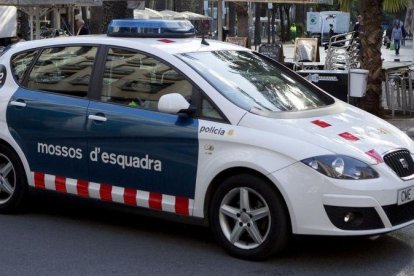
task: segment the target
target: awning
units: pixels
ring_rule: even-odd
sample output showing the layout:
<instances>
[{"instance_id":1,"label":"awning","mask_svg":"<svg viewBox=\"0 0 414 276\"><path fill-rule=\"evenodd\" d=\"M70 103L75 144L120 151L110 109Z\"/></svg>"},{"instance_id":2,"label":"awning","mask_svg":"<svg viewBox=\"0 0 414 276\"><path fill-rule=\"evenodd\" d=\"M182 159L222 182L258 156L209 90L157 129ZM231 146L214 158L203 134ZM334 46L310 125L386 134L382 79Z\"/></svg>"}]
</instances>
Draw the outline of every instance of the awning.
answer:
<instances>
[{"instance_id":1,"label":"awning","mask_svg":"<svg viewBox=\"0 0 414 276\"><path fill-rule=\"evenodd\" d=\"M0 0L0 5L13 6L47 6L66 5L87 6L97 6L102 5L102 0L2 0L1 2Z\"/></svg>"},{"instance_id":2,"label":"awning","mask_svg":"<svg viewBox=\"0 0 414 276\"><path fill-rule=\"evenodd\" d=\"M1 7L0 14L0 37L3 38L8 37L12 37L16 36L17 22L17 8L13 6L9 6L7 7Z\"/></svg>"}]
</instances>

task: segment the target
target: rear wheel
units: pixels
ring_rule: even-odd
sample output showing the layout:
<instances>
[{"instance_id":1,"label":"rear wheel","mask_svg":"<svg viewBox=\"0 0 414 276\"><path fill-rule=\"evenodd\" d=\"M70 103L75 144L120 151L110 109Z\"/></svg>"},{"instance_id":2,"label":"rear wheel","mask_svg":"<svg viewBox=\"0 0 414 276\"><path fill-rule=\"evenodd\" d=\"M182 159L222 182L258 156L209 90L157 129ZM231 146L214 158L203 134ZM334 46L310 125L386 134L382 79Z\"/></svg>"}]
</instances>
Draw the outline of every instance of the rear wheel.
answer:
<instances>
[{"instance_id":1,"label":"rear wheel","mask_svg":"<svg viewBox=\"0 0 414 276\"><path fill-rule=\"evenodd\" d=\"M15 211L20 205L24 195L27 189L27 185L24 170L16 154L12 150L5 146L0 144L0 213L10 213Z\"/></svg>"},{"instance_id":2,"label":"rear wheel","mask_svg":"<svg viewBox=\"0 0 414 276\"><path fill-rule=\"evenodd\" d=\"M281 196L261 178L246 174L233 176L225 180L219 187L213 196L210 211L210 224L215 235L218 240L231 255L241 258L256 260L265 258L272 254L280 251L286 246L290 233L289 220Z\"/></svg>"}]
</instances>

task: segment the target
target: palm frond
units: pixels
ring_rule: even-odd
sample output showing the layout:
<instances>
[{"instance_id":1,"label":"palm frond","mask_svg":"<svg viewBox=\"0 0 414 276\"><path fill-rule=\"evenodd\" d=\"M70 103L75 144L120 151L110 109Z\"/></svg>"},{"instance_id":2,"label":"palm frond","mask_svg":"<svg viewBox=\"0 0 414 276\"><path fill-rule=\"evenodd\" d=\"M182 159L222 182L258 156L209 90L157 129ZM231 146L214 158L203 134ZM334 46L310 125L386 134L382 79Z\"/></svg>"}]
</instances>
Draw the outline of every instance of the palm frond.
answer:
<instances>
[{"instance_id":1,"label":"palm frond","mask_svg":"<svg viewBox=\"0 0 414 276\"><path fill-rule=\"evenodd\" d=\"M408 5L409 0L384 0L383 7L383 9L385 12L396 13L407 7Z\"/></svg>"}]
</instances>

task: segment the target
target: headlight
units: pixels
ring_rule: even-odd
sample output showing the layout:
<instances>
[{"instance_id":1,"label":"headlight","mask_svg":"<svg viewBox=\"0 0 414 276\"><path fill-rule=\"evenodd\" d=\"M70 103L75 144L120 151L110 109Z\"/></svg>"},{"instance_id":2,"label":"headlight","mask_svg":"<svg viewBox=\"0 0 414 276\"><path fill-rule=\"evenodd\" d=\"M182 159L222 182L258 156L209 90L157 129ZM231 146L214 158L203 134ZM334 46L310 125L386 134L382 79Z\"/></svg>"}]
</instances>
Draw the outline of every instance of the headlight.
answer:
<instances>
[{"instance_id":1,"label":"headlight","mask_svg":"<svg viewBox=\"0 0 414 276\"><path fill-rule=\"evenodd\" d=\"M305 164L319 172L329 177L340 179L353 179L353 180L378 178L379 177L378 173L367 164L363 162L353 158L347 156L341 155L324 155L310 158L300 161Z\"/></svg>"}]
</instances>

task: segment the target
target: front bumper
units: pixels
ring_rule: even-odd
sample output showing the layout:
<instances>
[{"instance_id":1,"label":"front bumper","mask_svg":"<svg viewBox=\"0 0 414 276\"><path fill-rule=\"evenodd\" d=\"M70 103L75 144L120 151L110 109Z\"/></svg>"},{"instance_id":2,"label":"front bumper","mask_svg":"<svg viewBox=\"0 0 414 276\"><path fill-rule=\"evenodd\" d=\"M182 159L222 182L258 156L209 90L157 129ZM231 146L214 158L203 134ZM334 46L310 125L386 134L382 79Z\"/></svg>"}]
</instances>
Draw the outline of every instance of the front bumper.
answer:
<instances>
[{"instance_id":1,"label":"front bumper","mask_svg":"<svg viewBox=\"0 0 414 276\"><path fill-rule=\"evenodd\" d=\"M414 186L414 180L404 181L397 176L383 163L374 167L380 175L379 179L363 180L341 180L329 178L315 171L302 163L297 163L280 171L274 173L270 176L281 192L286 202L290 215L293 233L311 235L336 235L340 236L373 235L389 232L409 225L414 223L414 201L401 205L397 205L398 190Z\"/></svg>"}]
</instances>

